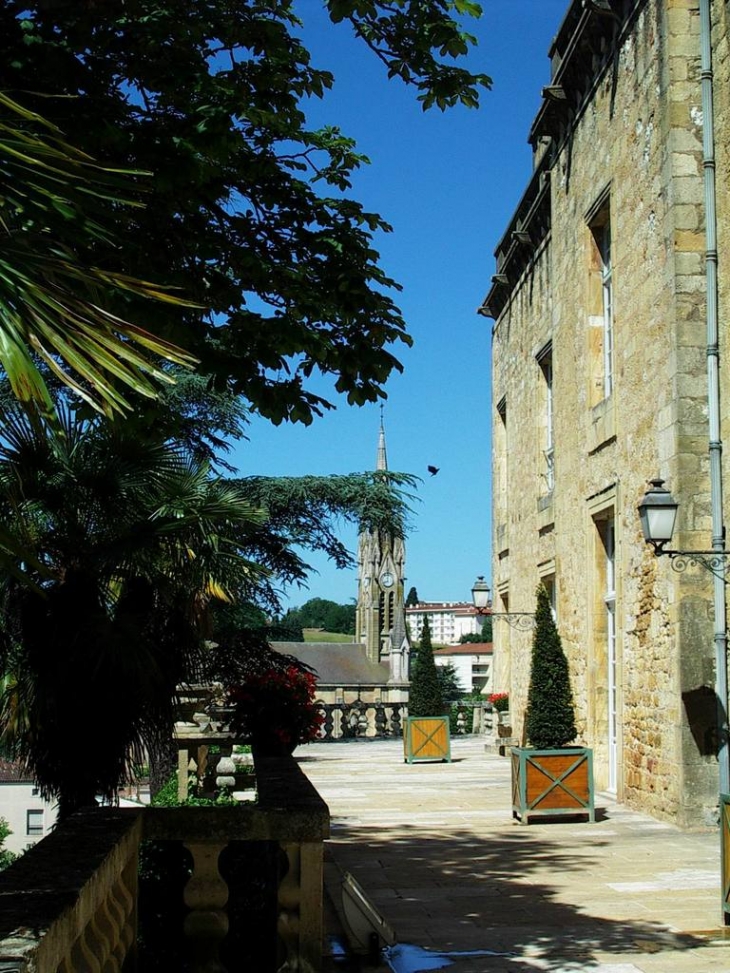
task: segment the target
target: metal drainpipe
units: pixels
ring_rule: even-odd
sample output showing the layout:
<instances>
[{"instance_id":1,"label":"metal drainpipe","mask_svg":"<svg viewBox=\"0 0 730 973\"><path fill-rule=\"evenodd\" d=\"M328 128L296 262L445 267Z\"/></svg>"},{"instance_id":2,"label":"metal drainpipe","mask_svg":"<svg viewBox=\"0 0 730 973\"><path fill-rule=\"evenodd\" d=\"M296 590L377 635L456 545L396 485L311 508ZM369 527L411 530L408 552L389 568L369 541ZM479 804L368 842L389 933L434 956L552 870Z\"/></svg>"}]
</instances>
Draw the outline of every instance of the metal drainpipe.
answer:
<instances>
[{"instance_id":1,"label":"metal drainpipe","mask_svg":"<svg viewBox=\"0 0 730 973\"><path fill-rule=\"evenodd\" d=\"M706 237L706 303L710 489L712 532L712 550L721 553L725 548L722 490L722 447L720 417L718 308L716 198L714 139L713 78L711 35L711 0L699 0L701 43L701 92L703 123L703 155ZM718 742L719 786L720 793L730 793L730 765L729 760L727 706L728 702L726 596L724 577L713 575L714 606L717 721L720 737Z\"/></svg>"}]
</instances>

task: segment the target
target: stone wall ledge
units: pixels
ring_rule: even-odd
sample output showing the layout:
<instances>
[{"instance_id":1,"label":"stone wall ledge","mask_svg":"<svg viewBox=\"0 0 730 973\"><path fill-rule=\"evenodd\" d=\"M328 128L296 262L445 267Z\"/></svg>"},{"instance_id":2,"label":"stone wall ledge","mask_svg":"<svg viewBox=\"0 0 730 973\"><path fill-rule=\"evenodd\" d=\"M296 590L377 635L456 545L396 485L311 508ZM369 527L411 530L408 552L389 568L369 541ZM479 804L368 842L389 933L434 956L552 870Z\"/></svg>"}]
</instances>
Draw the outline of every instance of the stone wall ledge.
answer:
<instances>
[{"instance_id":1,"label":"stone wall ledge","mask_svg":"<svg viewBox=\"0 0 730 973\"><path fill-rule=\"evenodd\" d=\"M183 841L189 847L209 847L210 855L201 856L188 886L195 889L188 904L202 915L221 911L222 904L205 902L206 890L225 886L217 870L218 853L232 840L278 842L289 863L285 878L286 894L279 892L280 914L291 918L279 924L285 952L295 967L300 960L316 971L321 961L322 910L321 906L323 841L329 834L329 809L291 756L255 760L259 802L240 806L160 808L96 808L76 813L0 874L0 969L20 973L55 973L59 970L95 969L105 973L128 968L136 950L137 872L140 841L146 838Z\"/></svg>"}]
</instances>

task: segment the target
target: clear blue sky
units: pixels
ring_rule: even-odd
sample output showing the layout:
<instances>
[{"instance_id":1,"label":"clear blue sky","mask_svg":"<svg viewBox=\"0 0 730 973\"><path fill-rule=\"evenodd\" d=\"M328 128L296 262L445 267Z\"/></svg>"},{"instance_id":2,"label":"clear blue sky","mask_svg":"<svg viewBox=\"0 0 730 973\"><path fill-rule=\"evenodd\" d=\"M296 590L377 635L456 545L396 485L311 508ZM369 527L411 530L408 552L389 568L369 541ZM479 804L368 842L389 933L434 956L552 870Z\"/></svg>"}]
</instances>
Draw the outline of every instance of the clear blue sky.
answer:
<instances>
[{"instance_id":1,"label":"clear blue sky","mask_svg":"<svg viewBox=\"0 0 730 973\"><path fill-rule=\"evenodd\" d=\"M490 580L491 544L490 321L475 314L495 273L493 251L526 186L532 165L527 133L540 105L540 88L549 82L548 48L567 9L569 0L482 0L484 17L468 27L480 40L470 64L493 77L493 90L484 93L480 110L422 111L413 91L386 77L382 65L364 46L350 37L346 26L332 27L321 13L318 0L300 0L306 40L316 65L334 72L336 87L309 115L314 124L337 124L373 162L355 175L352 195L395 227L393 233L376 240L384 269L405 287L398 299L415 346L397 353L406 371L390 379L384 419L390 468L422 477L407 545L406 590L414 584L422 600L467 600L478 573ZM254 422L232 458L242 475L292 475L346 473L374 469L379 425L379 406L351 408L343 401L336 410L308 427ZM345 603L356 597L356 571L338 571L324 559L315 557L308 589L285 592L284 604L299 605L313 596ZM343 527L343 540L356 551L356 533ZM426 473L429 463L441 468L435 478Z\"/></svg>"}]
</instances>

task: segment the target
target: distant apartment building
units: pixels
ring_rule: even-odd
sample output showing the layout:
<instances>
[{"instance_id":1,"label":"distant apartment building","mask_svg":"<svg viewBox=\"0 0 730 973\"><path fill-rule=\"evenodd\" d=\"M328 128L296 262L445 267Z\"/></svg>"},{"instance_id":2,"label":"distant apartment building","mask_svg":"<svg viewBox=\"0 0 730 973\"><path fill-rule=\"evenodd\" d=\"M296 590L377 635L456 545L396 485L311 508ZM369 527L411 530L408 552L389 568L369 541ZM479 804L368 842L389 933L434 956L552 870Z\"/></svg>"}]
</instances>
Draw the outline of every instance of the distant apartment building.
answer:
<instances>
[{"instance_id":1,"label":"distant apartment building","mask_svg":"<svg viewBox=\"0 0 730 973\"><path fill-rule=\"evenodd\" d=\"M423 629L425 619L428 618L432 642L436 644L447 645L458 644L462 636L480 634L484 623L484 617L478 614L473 604L466 602L422 602L406 608L406 621L412 641L419 640Z\"/></svg>"},{"instance_id":2,"label":"distant apartment building","mask_svg":"<svg viewBox=\"0 0 730 973\"><path fill-rule=\"evenodd\" d=\"M57 813L55 805L43 799L33 779L23 772L17 763L0 758L0 816L6 820L12 832L5 841L3 847L15 854L20 854L36 843L50 831L56 820Z\"/></svg>"},{"instance_id":3,"label":"distant apartment building","mask_svg":"<svg viewBox=\"0 0 730 973\"><path fill-rule=\"evenodd\" d=\"M492 660L493 648L492 643L469 643L434 649L434 658L437 665L442 666L452 664L459 688L465 693L478 692L484 696L488 695L492 688Z\"/></svg>"}]
</instances>

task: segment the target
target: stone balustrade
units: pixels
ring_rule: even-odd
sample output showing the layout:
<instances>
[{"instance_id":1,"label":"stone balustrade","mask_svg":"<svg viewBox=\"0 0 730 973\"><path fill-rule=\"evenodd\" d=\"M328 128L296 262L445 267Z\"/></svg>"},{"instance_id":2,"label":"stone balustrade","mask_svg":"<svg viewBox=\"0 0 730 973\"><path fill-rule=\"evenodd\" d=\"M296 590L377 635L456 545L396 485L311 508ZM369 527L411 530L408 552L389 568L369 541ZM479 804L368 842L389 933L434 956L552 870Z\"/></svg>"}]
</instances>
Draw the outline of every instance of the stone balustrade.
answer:
<instances>
[{"instance_id":1,"label":"stone balustrade","mask_svg":"<svg viewBox=\"0 0 730 973\"><path fill-rule=\"evenodd\" d=\"M324 718L320 740L329 741L358 737L377 738L400 738L403 734L403 722L408 715L408 703L367 702L359 700L351 703L318 703ZM492 715L481 702L459 701L451 705L456 706L455 732L459 734L490 733L492 726Z\"/></svg>"},{"instance_id":2,"label":"stone balustrade","mask_svg":"<svg viewBox=\"0 0 730 973\"><path fill-rule=\"evenodd\" d=\"M359 737L383 738L390 737L401 738L403 721L407 714L407 705L400 703L376 703L357 701L352 703L319 703L319 707L324 715L321 738L325 741Z\"/></svg>"},{"instance_id":3,"label":"stone balustrade","mask_svg":"<svg viewBox=\"0 0 730 973\"><path fill-rule=\"evenodd\" d=\"M276 914L273 971L316 971L321 969L323 928L322 905L323 843L329 832L329 810L291 757L256 759L258 801L235 806L201 807L102 808L79 812L0 874L0 972L9 973L124 973L137 969L138 855L143 838L161 842L183 842L192 857L192 872L184 891L186 915L177 936L185 938L185 952L191 973L224 973L227 969L219 955L228 930L229 887L219 871L219 857L234 842L263 842L279 849L273 859Z\"/></svg>"}]
</instances>

